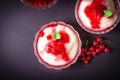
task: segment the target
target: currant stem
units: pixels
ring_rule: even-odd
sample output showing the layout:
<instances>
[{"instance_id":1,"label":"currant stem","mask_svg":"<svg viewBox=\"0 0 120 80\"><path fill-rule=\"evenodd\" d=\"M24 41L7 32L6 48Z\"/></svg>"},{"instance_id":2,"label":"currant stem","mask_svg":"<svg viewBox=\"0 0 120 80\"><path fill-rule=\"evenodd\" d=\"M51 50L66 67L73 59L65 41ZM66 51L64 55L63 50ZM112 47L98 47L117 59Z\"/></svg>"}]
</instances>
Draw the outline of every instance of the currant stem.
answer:
<instances>
[{"instance_id":1,"label":"currant stem","mask_svg":"<svg viewBox=\"0 0 120 80\"><path fill-rule=\"evenodd\" d=\"M103 43L107 42L111 43L111 41L109 40L104 40L100 42L97 47L98 47Z\"/></svg>"},{"instance_id":2,"label":"currant stem","mask_svg":"<svg viewBox=\"0 0 120 80\"><path fill-rule=\"evenodd\" d=\"M85 52L87 52L88 48L88 41L87 39L85 46Z\"/></svg>"}]
</instances>

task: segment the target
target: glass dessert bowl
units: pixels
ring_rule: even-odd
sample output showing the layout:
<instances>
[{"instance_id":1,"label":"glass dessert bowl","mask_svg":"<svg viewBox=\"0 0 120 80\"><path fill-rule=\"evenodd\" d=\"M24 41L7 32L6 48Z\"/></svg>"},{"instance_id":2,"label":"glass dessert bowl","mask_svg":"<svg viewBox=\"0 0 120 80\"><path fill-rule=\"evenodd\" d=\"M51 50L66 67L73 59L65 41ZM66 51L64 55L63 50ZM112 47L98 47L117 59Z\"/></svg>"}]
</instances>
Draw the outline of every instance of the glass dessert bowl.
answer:
<instances>
[{"instance_id":1,"label":"glass dessert bowl","mask_svg":"<svg viewBox=\"0 0 120 80\"><path fill-rule=\"evenodd\" d=\"M86 31L90 33L97 34L102 34L106 33L110 31L118 24L120 15L120 5L119 0L78 0L76 4L75 11L75 16L77 20L77 21L82 28Z\"/></svg>"},{"instance_id":2,"label":"glass dessert bowl","mask_svg":"<svg viewBox=\"0 0 120 80\"><path fill-rule=\"evenodd\" d=\"M25 5L30 6L36 8L46 8L50 7L56 3L58 1L56 0L21 0L21 3L22 1Z\"/></svg>"},{"instance_id":3,"label":"glass dessert bowl","mask_svg":"<svg viewBox=\"0 0 120 80\"><path fill-rule=\"evenodd\" d=\"M50 68L58 70L69 67L69 66L75 62L76 62L77 59L80 54L81 50L81 46L82 44L79 36L75 29L71 26L63 22L52 22L48 24L42 26L41 28L37 33L35 37L34 44L33 42L35 54L37 57L40 63L44 65L48 68Z\"/></svg>"}]
</instances>

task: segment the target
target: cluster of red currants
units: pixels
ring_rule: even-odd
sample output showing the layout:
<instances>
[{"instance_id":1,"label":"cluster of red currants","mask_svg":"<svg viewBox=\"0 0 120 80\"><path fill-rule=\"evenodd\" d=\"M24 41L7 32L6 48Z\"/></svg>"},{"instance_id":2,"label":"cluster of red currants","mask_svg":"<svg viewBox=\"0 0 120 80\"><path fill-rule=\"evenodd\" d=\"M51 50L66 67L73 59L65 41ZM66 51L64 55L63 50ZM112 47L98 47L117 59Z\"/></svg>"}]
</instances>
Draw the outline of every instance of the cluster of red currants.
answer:
<instances>
[{"instance_id":1,"label":"cluster of red currants","mask_svg":"<svg viewBox=\"0 0 120 80\"><path fill-rule=\"evenodd\" d=\"M105 52L107 55L109 53L110 49L106 47L105 46L103 43L106 42L112 43L111 42L110 40L103 40L103 38L101 37L99 37L95 40L94 40L92 44L89 48L88 50L88 41L87 39L85 47L82 47L80 56L82 61L85 63L83 64L88 64L91 60L91 59L97 55L98 55L102 52Z\"/></svg>"}]
</instances>

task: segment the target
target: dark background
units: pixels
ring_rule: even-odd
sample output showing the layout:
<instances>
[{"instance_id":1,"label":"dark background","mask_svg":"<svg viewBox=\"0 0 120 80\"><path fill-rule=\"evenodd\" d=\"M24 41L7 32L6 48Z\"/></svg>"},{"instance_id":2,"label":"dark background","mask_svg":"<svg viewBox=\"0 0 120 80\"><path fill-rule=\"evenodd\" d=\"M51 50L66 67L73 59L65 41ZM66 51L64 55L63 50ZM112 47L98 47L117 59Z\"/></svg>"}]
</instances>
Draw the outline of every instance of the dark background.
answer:
<instances>
[{"instance_id":1,"label":"dark background","mask_svg":"<svg viewBox=\"0 0 120 80\"><path fill-rule=\"evenodd\" d=\"M59 80L88 80L106 80L111 79L113 80L117 78L120 79L120 50L120 22L111 32L101 35L95 35L85 32L78 24L75 18L74 11L76 0L59 0L58 3L51 7L46 9L37 9L26 6L18 0L3 0L1 1L0 2L0 74L1 78L0 80ZM57 71L52 69L48 69L38 62L37 58L34 54L33 43L36 32L40 29L40 26L53 21L63 21L73 26L79 33L84 44L87 39L90 41L94 40L96 37L100 36L106 38L104 39L109 39L113 42L111 44L107 44L111 49L110 54L108 54L102 53L94 58L90 64L86 65L82 63L80 59L74 64L71 66L69 68Z\"/></svg>"}]
</instances>

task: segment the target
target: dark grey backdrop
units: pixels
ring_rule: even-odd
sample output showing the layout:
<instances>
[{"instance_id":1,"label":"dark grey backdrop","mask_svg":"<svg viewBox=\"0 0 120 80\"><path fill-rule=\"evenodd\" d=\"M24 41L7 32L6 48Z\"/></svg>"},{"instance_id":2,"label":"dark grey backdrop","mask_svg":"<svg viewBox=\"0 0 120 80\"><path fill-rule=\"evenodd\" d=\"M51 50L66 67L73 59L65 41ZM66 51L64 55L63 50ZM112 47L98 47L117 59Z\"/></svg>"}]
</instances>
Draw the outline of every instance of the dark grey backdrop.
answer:
<instances>
[{"instance_id":1,"label":"dark grey backdrop","mask_svg":"<svg viewBox=\"0 0 120 80\"><path fill-rule=\"evenodd\" d=\"M81 80L102 80L107 79L105 80L119 78L120 80L120 73L119 75L120 69L120 22L118 25L115 29L108 33L101 35L96 35L90 34L86 32L82 29L79 26L76 20L74 15L74 11L76 0L59 0L58 3L50 8L44 10L42 9L36 9L26 6L19 1L21 0L4 0L0 1L0 75L1 80L59 80L57 79L64 80L74 80L72 79ZM104 53L100 54L100 55L95 57L90 64L86 65L84 65L78 58L78 61L70 67L59 71L48 69L39 63L35 55L34 54L33 45L33 41L36 33L40 28L40 26L53 21L63 21L67 23L72 25L79 33L83 42L84 45L85 41L85 40L89 39L90 41L95 39L96 37L101 36L107 39L113 40L111 44L106 44L111 48L112 48L110 53L111 54L107 55Z\"/></svg>"}]
</instances>

